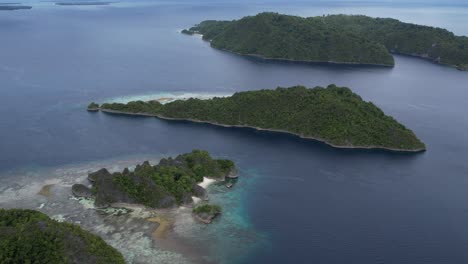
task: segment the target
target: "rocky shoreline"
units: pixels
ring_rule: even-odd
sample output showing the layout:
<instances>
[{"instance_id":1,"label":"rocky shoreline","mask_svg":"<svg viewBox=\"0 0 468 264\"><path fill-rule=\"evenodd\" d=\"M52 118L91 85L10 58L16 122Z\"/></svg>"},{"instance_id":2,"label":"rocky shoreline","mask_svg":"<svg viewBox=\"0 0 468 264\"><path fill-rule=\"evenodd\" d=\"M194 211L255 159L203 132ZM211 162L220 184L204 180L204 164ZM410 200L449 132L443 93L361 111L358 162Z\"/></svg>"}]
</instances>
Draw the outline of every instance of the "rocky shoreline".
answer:
<instances>
[{"instance_id":1,"label":"rocky shoreline","mask_svg":"<svg viewBox=\"0 0 468 264\"><path fill-rule=\"evenodd\" d=\"M172 118L154 114L146 113L133 113L99 108L99 111L110 114L125 115L139 116L154 117L165 120L182 121L187 121L197 123L207 124L224 127L231 128L233 127L238 128L249 128L254 129L260 131L266 131L273 132L284 133L296 136L303 139L309 139L321 142L325 144L334 148L343 149L351 149L374 150L381 150L394 152L409 153L416 153L425 152L427 148L411 149L404 149L390 148L375 146L360 146L340 145L336 145L325 140L320 138L310 137L305 136L288 131L282 130L270 129L266 129L258 127L239 125L228 125L211 122L192 119Z\"/></svg>"},{"instance_id":2,"label":"rocky shoreline","mask_svg":"<svg viewBox=\"0 0 468 264\"><path fill-rule=\"evenodd\" d=\"M72 193L76 198L93 199L95 208L127 208L131 210L131 206L139 206L150 209L174 209L180 206L187 207L193 207L193 217L208 225L220 213L220 209L206 215L206 210L201 214L197 213L198 208L212 207L217 209L216 205L207 204L208 198L206 189L197 183L205 181L205 177L209 177L218 182L231 181L238 178L237 171L233 165L226 169L224 165L232 162L225 160L214 160L204 151L194 151L190 153L179 155L175 159L169 158L163 159L155 166L150 165L148 161L136 166L135 171L130 171L127 167L121 172L111 173L105 168L89 173L87 179L92 187L81 183L73 184ZM199 171L206 173L201 180L197 175ZM197 206L198 201L202 204Z\"/></svg>"}]
</instances>

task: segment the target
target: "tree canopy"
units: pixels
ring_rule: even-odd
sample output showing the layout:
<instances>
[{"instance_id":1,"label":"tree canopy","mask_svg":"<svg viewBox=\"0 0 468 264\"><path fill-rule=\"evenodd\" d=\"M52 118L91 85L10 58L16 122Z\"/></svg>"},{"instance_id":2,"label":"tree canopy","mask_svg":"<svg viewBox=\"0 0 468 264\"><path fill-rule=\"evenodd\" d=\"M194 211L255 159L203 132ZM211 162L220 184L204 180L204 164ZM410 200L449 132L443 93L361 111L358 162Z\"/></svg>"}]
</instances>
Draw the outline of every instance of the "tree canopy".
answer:
<instances>
[{"instance_id":1,"label":"tree canopy","mask_svg":"<svg viewBox=\"0 0 468 264\"><path fill-rule=\"evenodd\" d=\"M464 69L468 69L468 37L458 36L444 29L401 22L397 20L388 18L373 18L361 15L331 15L305 18L274 13L261 13L255 16L249 16L238 20L228 21L206 20L184 32L192 34L196 33L203 34L203 39L211 41L212 47L245 55L256 55L271 59L285 59L289 60L344 63L371 64L385 65L390 66L394 65L394 60L390 52L427 58L435 62Z\"/></svg>"},{"instance_id":2,"label":"tree canopy","mask_svg":"<svg viewBox=\"0 0 468 264\"><path fill-rule=\"evenodd\" d=\"M206 100L197 99L179 100L164 105L157 102L145 102L139 101L126 104L103 104L100 109L123 112L155 115L164 118L170 118L199 121L232 126L242 126L273 130L280 130L308 138L314 138L338 147L359 147L382 148L411 151L420 151L425 149L425 145L416 137L414 133L391 117L385 114L371 102L366 102L348 88L330 85L326 88L318 87L311 89L301 86L286 88L279 87L275 90L260 90L234 93L231 97L217 98Z\"/></svg>"},{"instance_id":3,"label":"tree canopy","mask_svg":"<svg viewBox=\"0 0 468 264\"><path fill-rule=\"evenodd\" d=\"M115 249L108 245L99 237L88 232L73 224L65 223L60 223L51 219L46 215L37 211L32 210L12 209L0 209L0 263L8 264L19 263L48 263L52 264L59 263L100 263L104 264L111 263L125 263L122 255Z\"/></svg>"}]
</instances>

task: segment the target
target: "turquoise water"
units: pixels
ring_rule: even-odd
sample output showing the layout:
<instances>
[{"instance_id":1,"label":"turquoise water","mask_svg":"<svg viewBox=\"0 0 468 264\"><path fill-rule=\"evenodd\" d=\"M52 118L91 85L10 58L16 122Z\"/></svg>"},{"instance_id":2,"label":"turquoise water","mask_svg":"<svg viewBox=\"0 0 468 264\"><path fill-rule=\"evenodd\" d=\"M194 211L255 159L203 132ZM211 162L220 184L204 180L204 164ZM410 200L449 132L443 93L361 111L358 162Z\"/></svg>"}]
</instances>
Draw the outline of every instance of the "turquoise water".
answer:
<instances>
[{"instance_id":1,"label":"turquoise water","mask_svg":"<svg viewBox=\"0 0 468 264\"><path fill-rule=\"evenodd\" d=\"M468 103L468 74L417 59L397 55L394 69L381 68L273 63L241 57L212 49L201 39L179 34L180 30L206 19L233 19L263 11L274 11L307 16L334 13L356 13L385 17L391 16L405 21L444 27L458 34L468 35L468 9L465 4L422 4L359 2L191 2L126 2L108 6L92 7L57 7L45 2L36 2L30 11L0 12L0 96L3 100L0 106L0 207L36 208L58 219L75 222L100 235L125 254L130 263L224 262L228 263L463 263L467 261L468 223L468 175L466 134L468 123L465 114ZM288 136L242 129L229 129L182 122L171 122L148 118L133 118L86 112L84 108L90 101L125 101L137 98L228 95L238 91L302 84L311 87L331 84L347 86L413 130L428 145L428 152L418 155L405 155L370 151L336 150L321 144ZM155 225L144 221L141 216L132 218L104 216L69 198L71 184L85 180L87 172L104 167L116 170L148 160L155 162L161 157L187 152L193 149L206 149L215 156L233 159L241 171L239 182L231 191L222 186L210 186L211 199L226 208L224 214L210 226L202 226L194 222L188 209L181 209L172 237L163 243L150 238ZM36 194L44 184L55 184L51 199Z\"/></svg>"},{"instance_id":2,"label":"turquoise water","mask_svg":"<svg viewBox=\"0 0 468 264\"><path fill-rule=\"evenodd\" d=\"M250 170L241 170L239 174L240 178L230 190L222 183L215 183L209 187L210 202L222 206L223 210L221 217L216 219L210 226L198 225L192 236L200 243L208 245L212 255L206 258L214 263L244 263L249 256L260 250L268 250L271 246L266 233L262 233L256 230L252 223L246 206L250 198L258 187L255 182L258 176L256 171L252 169Z\"/></svg>"},{"instance_id":3,"label":"turquoise water","mask_svg":"<svg viewBox=\"0 0 468 264\"><path fill-rule=\"evenodd\" d=\"M265 249L269 247L268 236L256 230L249 218L246 206L251 192L255 190L255 180L258 176L255 170L242 169L239 173L240 178L233 188L229 189L221 182L212 184L208 188L210 202L222 206L224 212L210 226L196 222L191 215L191 208L180 208L161 214L168 216L175 221L167 239L155 239L150 235L154 227L144 220L148 215L144 213L116 214L112 211L95 209L92 201L74 199L71 194L71 186L75 183L87 183L86 178L88 173L103 167L107 168L111 171L120 171L126 167L133 169L135 165L147 160L155 165L162 156L147 156L135 155L114 159L46 168L28 168L18 171L13 170L0 176L0 207L7 208L28 208L43 211L56 220L80 224L83 227L103 237L107 242L121 251L130 263L189 263L193 261L204 263L243 263L247 257L260 249ZM53 185L50 198L38 194L42 187L49 184ZM170 247L172 241L182 246Z\"/></svg>"}]
</instances>

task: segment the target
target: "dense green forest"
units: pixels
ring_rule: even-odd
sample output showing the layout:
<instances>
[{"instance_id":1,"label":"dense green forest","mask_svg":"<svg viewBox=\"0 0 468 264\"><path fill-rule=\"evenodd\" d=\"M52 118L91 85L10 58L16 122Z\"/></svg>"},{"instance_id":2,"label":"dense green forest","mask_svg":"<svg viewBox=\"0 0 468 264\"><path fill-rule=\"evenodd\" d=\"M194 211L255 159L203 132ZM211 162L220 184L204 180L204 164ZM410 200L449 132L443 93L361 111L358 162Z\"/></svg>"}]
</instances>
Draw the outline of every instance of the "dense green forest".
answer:
<instances>
[{"instance_id":1,"label":"dense green forest","mask_svg":"<svg viewBox=\"0 0 468 264\"><path fill-rule=\"evenodd\" d=\"M397 20L388 18L373 18L361 15L333 15L305 18L274 13L261 13L257 15L245 17L239 20L227 21L219 21L209 20L205 21L183 32L187 34L201 33L205 40L211 41L212 47L246 55L257 55L265 58L345 63L393 65L395 61L389 52L426 58L435 62L456 67L462 70L468 69L468 37L458 36L444 29L401 22Z\"/></svg>"},{"instance_id":2,"label":"dense green forest","mask_svg":"<svg viewBox=\"0 0 468 264\"><path fill-rule=\"evenodd\" d=\"M29 210L12 209L8 210L4 209L0 209L0 263L4 264L29 263L46 263L50 264L61 263L100 263L104 264L111 263L125 263L121 254L116 250L108 245L99 237L81 229L79 226L67 223L60 223L51 219L46 215L37 211Z\"/></svg>"},{"instance_id":3,"label":"dense green forest","mask_svg":"<svg viewBox=\"0 0 468 264\"><path fill-rule=\"evenodd\" d=\"M120 202L141 204L153 208L165 208L192 202L192 196L196 196L202 198L205 194L204 190L195 183L203 182L203 177L208 177L221 179L234 171L235 167L233 161L222 159L213 159L207 151L195 150L190 153L180 155L175 158L164 158L157 165L153 166L146 162L140 165L137 165L134 171L126 169L124 171L111 174L104 169L98 171L90 175L93 181L93 191L96 195L96 201L97 205L102 206Z\"/></svg>"},{"instance_id":4,"label":"dense green forest","mask_svg":"<svg viewBox=\"0 0 468 264\"><path fill-rule=\"evenodd\" d=\"M191 99L184 101L180 100L163 105L155 101L149 102L136 101L125 104L114 103L101 105L101 110L111 110L132 113L141 113L150 114L164 118L171 118L202 121L227 125L247 126L273 130L282 130L302 136L321 140L338 147L370 147L400 150L417 151L425 149L425 145L416 137L414 133L391 117L386 115L371 102L365 102L348 88L331 85L326 88L318 87L311 89L300 86L288 88L278 88L274 90L261 90L235 93L232 97L214 98L209 100Z\"/></svg>"}]
</instances>

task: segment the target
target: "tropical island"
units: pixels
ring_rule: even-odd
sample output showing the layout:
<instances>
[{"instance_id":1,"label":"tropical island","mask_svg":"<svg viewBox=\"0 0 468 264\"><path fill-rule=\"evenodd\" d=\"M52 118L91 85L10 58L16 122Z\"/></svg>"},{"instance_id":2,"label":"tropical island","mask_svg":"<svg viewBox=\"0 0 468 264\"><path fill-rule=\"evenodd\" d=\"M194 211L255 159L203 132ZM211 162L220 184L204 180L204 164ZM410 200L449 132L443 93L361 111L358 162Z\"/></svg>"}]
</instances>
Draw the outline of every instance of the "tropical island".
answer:
<instances>
[{"instance_id":1,"label":"tropical island","mask_svg":"<svg viewBox=\"0 0 468 264\"><path fill-rule=\"evenodd\" d=\"M66 223L61 223L51 219L46 215L40 212L32 210L12 209L0 209L0 263L91 263L125 263L123 256L118 251L107 244L101 238L82 229L77 225Z\"/></svg>"},{"instance_id":2,"label":"tropical island","mask_svg":"<svg viewBox=\"0 0 468 264\"><path fill-rule=\"evenodd\" d=\"M249 16L238 20L226 21L206 20L191 28L181 31L185 34L202 34L204 39L210 41L212 47L243 55L257 56L266 59L312 62L320 62L344 64L359 64L393 66L395 61L390 53L414 56L430 60L436 63L455 67L461 70L468 70L468 37L462 36L457 36L453 33L444 29L407 23L392 18L374 18L362 15L334 15L311 17L306 18L274 13L261 13L255 16Z\"/></svg>"},{"instance_id":3,"label":"tropical island","mask_svg":"<svg viewBox=\"0 0 468 264\"><path fill-rule=\"evenodd\" d=\"M112 207L117 204L140 204L152 209L171 208L183 205L194 205L193 196L206 201L207 195L205 189L197 184L204 181L204 178L210 178L222 181L237 177L237 171L233 161L224 159L213 159L207 151L195 150L189 153L179 155L175 158L170 157L162 159L157 165L153 166L147 161L139 165L132 171L127 168L120 172L111 173L105 168L89 174L88 179L92 184L92 189L82 184L76 184L72 186L72 192L76 197L94 198L96 207ZM205 204L201 206L206 210L194 208L194 214L209 222L221 212L216 206ZM207 211L206 208L216 208Z\"/></svg>"},{"instance_id":4,"label":"tropical island","mask_svg":"<svg viewBox=\"0 0 468 264\"><path fill-rule=\"evenodd\" d=\"M418 152L426 150L425 144L418 139L413 132L389 116L372 103L363 101L361 97L354 93L349 88L330 85L326 88L318 87L312 89L301 86L271 90L262 90L238 92L231 96L206 100L197 99L179 100L165 104L154 101L145 102L141 101L136 101L125 104L119 103L103 104L98 108L104 112L114 114L153 116L163 119L191 121L229 127L247 127L255 129L289 133L304 138L317 140L338 148L386 149L391 151Z\"/></svg>"}]
</instances>

